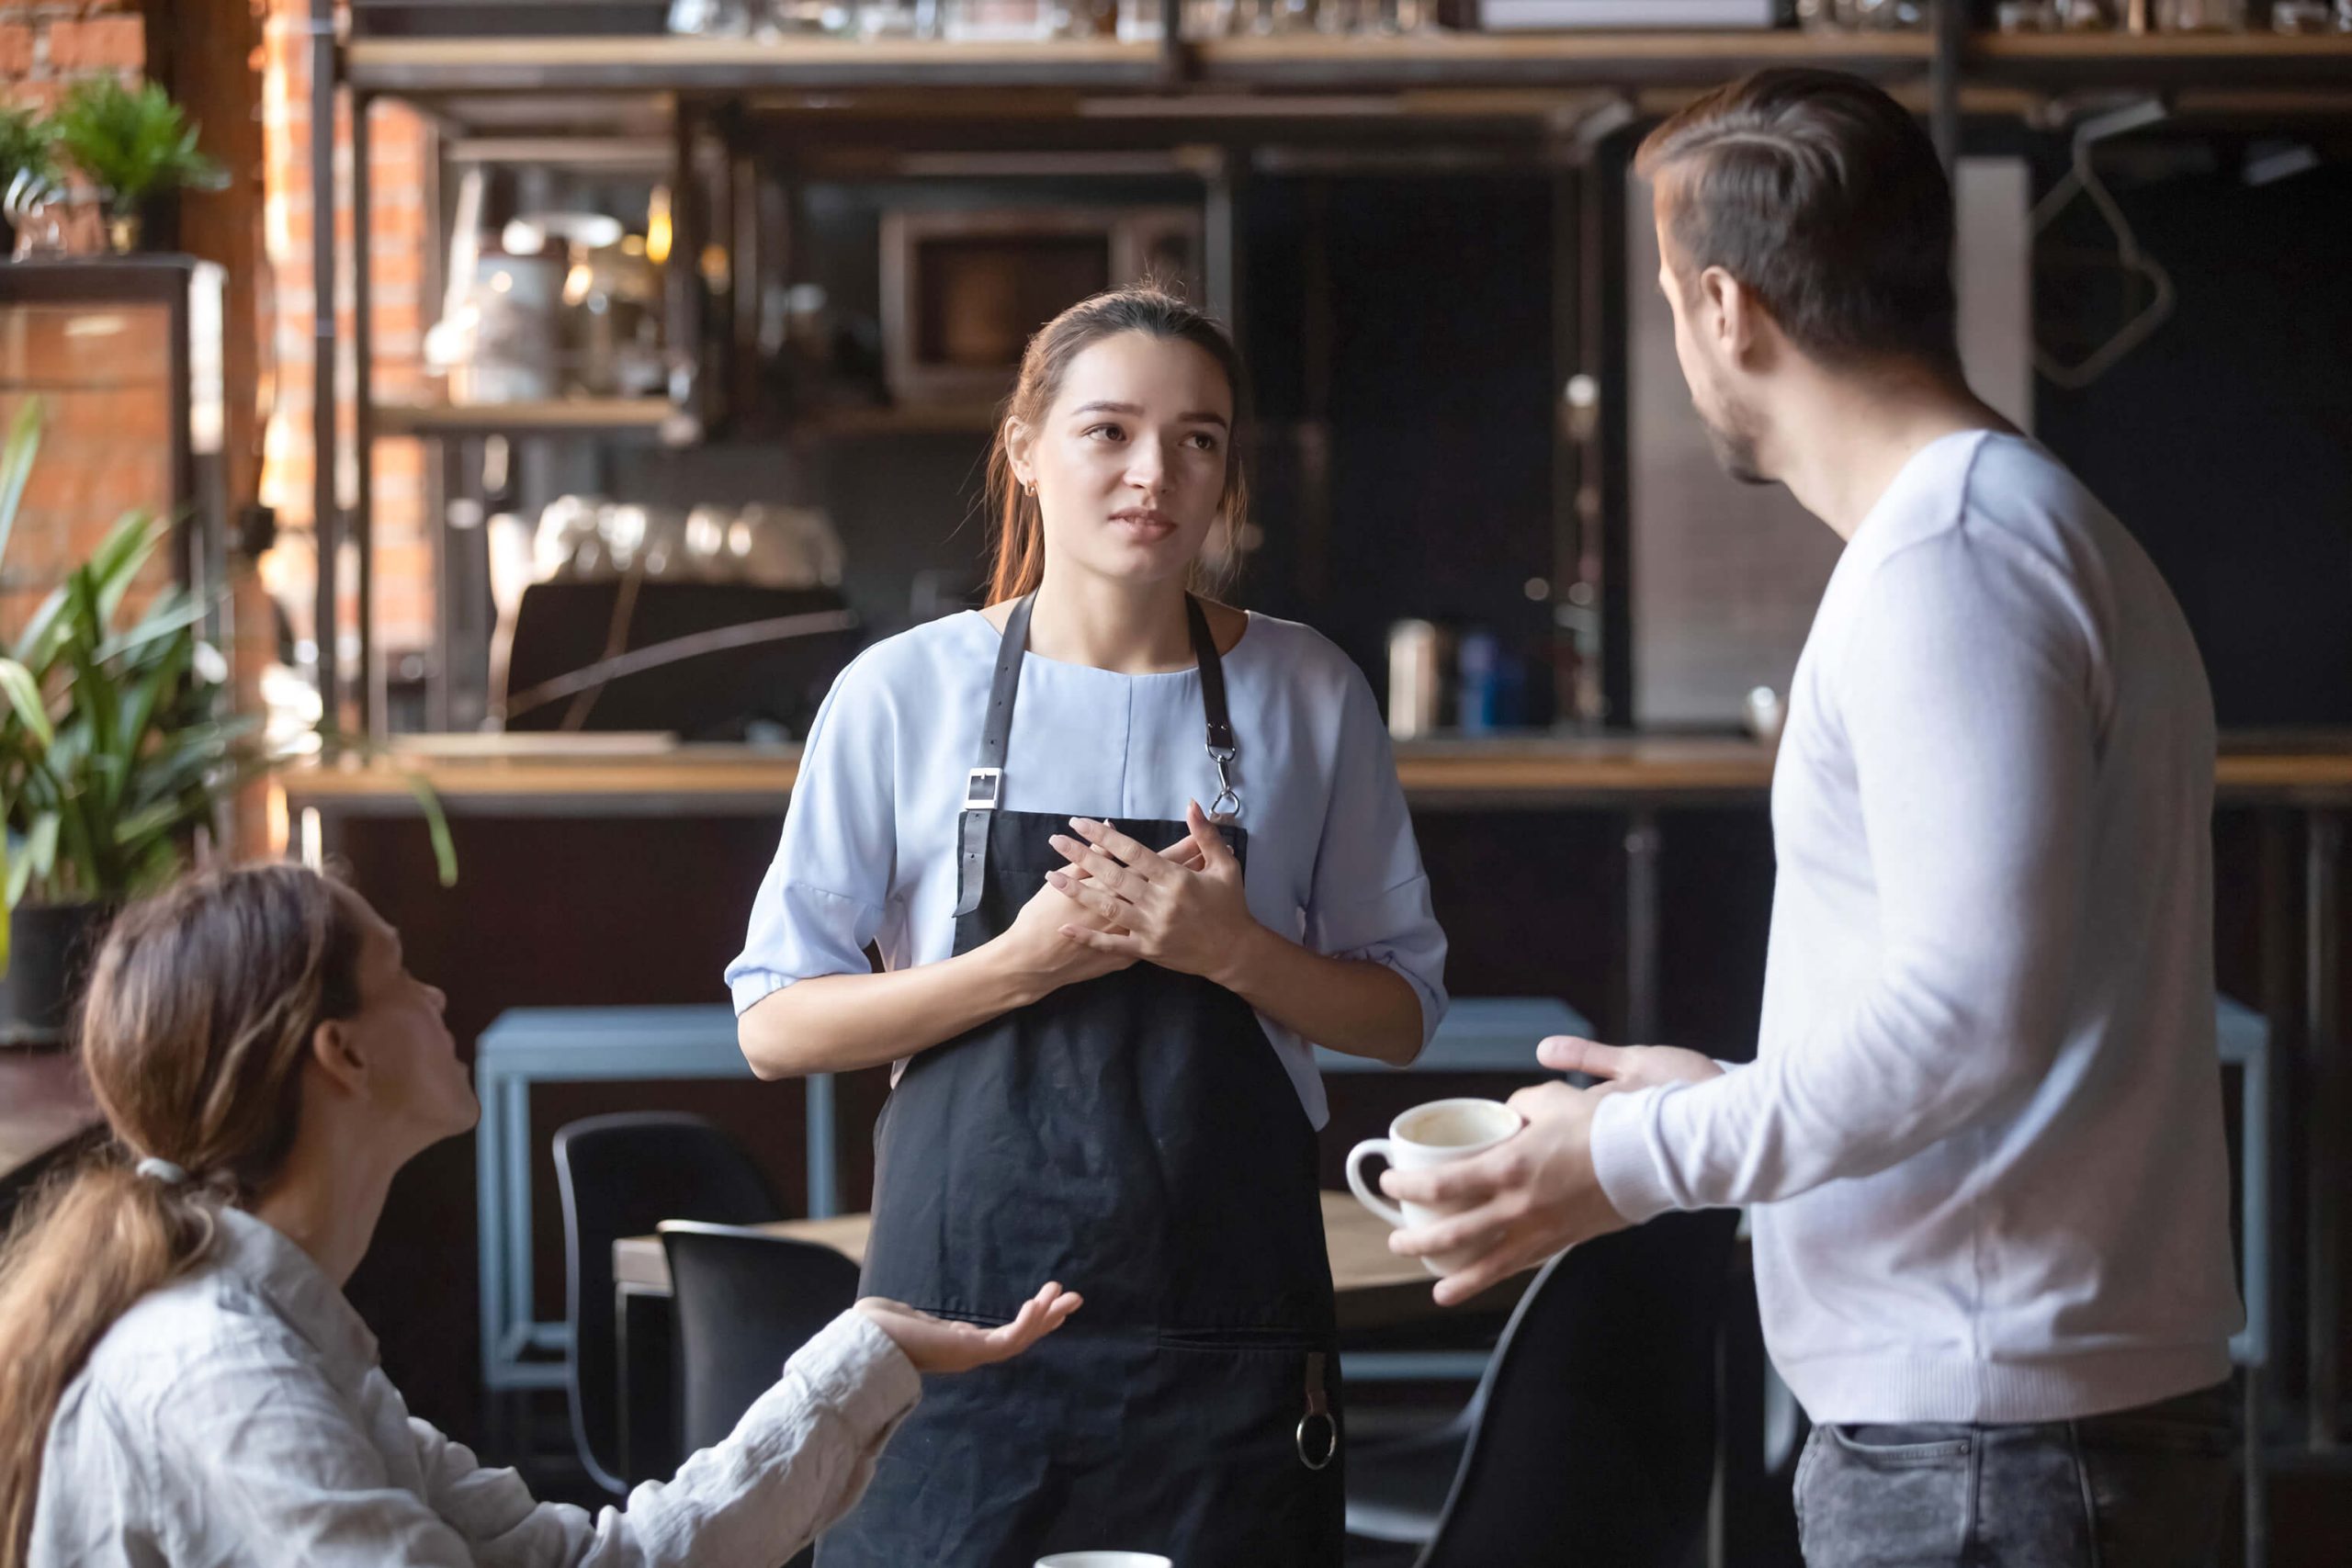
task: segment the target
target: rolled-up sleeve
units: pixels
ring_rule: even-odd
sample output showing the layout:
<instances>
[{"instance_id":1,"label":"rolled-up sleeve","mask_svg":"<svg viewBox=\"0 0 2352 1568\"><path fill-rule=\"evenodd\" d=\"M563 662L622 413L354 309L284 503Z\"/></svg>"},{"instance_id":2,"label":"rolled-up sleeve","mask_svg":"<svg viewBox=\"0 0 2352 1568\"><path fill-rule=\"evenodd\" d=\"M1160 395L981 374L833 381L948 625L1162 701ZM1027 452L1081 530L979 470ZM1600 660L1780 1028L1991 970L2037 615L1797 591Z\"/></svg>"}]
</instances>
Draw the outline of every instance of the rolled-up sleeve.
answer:
<instances>
[{"instance_id":1,"label":"rolled-up sleeve","mask_svg":"<svg viewBox=\"0 0 2352 1568\"><path fill-rule=\"evenodd\" d=\"M413 1422L431 1503L466 1533L481 1562L523 1568L661 1568L671 1563L763 1568L789 1558L848 1511L864 1493L882 1449L921 1396L918 1373L886 1333L860 1313L845 1312L791 1359L777 1382L751 1405L728 1438L692 1456L668 1482L641 1483L631 1492L625 1509L607 1506L592 1515L571 1505L536 1503L511 1470L481 1470L469 1450L422 1422Z\"/></svg>"},{"instance_id":2,"label":"rolled-up sleeve","mask_svg":"<svg viewBox=\"0 0 2352 1568\"><path fill-rule=\"evenodd\" d=\"M1432 1038L1447 1007L1442 971L1448 944L1432 911L1430 887L1396 768L1393 748L1368 683L1351 669L1342 704L1330 798L1306 909L1306 945L1329 956L1377 962L1408 981L1421 1004L1423 1047Z\"/></svg>"},{"instance_id":3,"label":"rolled-up sleeve","mask_svg":"<svg viewBox=\"0 0 2352 1568\"><path fill-rule=\"evenodd\" d=\"M751 912L744 948L727 967L726 978L737 1014L797 980L832 974L867 972L865 950L883 923L897 856L894 771L895 695L868 654L842 673L823 704L806 744L776 855L763 878Z\"/></svg>"}]
</instances>

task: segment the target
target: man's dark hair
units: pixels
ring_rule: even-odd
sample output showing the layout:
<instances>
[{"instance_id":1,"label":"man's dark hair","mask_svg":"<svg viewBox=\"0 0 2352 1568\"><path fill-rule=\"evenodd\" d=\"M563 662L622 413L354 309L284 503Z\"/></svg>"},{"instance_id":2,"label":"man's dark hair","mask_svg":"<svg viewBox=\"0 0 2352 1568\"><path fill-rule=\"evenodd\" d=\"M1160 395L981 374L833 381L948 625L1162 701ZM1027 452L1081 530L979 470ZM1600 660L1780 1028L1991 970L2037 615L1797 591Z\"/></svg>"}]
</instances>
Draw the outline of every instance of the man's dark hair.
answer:
<instances>
[{"instance_id":1,"label":"man's dark hair","mask_svg":"<svg viewBox=\"0 0 2352 1568\"><path fill-rule=\"evenodd\" d=\"M1820 362L1842 366L1900 357L1956 370L1956 302L1951 277L1954 221L1950 184L1928 138L1911 115L1879 87L1842 73L1799 68L1762 70L1694 100L1648 135L1637 153L1635 170L1654 182L1678 255L1670 260L1686 284L1709 266L1721 266L1758 297L1795 346Z\"/></svg>"}]
</instances>

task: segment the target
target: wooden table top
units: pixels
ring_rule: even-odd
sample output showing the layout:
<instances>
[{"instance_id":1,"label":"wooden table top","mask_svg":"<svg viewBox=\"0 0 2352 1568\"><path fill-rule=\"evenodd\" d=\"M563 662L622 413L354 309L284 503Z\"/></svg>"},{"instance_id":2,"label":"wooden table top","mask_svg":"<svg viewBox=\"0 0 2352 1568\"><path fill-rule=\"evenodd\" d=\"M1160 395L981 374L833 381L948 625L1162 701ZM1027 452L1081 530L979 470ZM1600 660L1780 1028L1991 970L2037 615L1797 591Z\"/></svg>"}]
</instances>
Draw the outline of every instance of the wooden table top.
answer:
<instances>
[{"instance_id":1,"label":"wooden table top","mask_svg":"<svg viewBox=\"0 0 2352 1568\"><path fill-rule=\"evenodd\" d=\"M797 776L798 748L679 744L665 736L419 738L390 756L305 762L281 774L281 784L295 806L376 815L414 813L413 780L423 780L457 813L553 815L672 814L695 811L782 813ZM1591 735L1413 740L1395 746L1399 782L1415 806L1454 808L1604 806L1655 800L1731 801L1759 798L1770 783L1774 752L1759 743L1736 737ZM2352 805L2352 736L2335 732L2224 735L2216 768L2216 793L2228 801Z\"/></svg>"},{"instance_id":2,"label":"wooden table top","mask_svg":"<svg viewBox=\"0 0 2352 1568\"><path fill-rule=\"evenodd\" d=\"M1339 1325L1344 1331L1358 1331L1434 1318L1453 1313L1480 1313L1509 1309L1531 1276L1522 1274L1457 1309L1440 1308L1430 1296L1433 1280L1417 1260L1400 1258L1387 1250L1388 1224L1363 1209L1349 1192L1326 1190L1320 1193L1326 1236L1334 1280ZM820 1220L785 1221L754 1227L768 1234L826 1246L862 1265L871 1224L870 1214L858 1213ZM616 1283L643 1293L668 1295L671 1285L667 1263L658 1235L616 1240L613 1251ZM1067 1280L1063 1282L1083 1292L1083 1280Z\"/></svg>"},{"instance_id":3,"label":"wooden table top","mask_svg":"<svg viewBox=\"0 0 2352 1568\"><path fill-rule=\"evenodd\" d=\"M66 1051L0 1048L0 1176L15 1170L57 1146L99 1120L99 1111L87 1089L74 1053Z\"/></svg>"}]
</instances>

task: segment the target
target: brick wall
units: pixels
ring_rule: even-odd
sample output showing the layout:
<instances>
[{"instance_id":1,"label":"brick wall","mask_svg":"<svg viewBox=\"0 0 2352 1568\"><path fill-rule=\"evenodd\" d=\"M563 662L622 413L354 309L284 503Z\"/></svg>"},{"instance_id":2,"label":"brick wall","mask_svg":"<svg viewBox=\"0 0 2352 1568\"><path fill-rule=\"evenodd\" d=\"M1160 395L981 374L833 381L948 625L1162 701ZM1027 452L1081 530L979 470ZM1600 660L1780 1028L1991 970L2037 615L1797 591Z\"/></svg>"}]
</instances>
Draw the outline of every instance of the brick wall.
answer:
<instances>
[{"instance_id":1,"label":"brick wall","mask_svg":"<svg viewBox=\"0 0 2352 1568\"><path fill-rule=\"evenodd\" d=\"M287 543L264 564L265 580L291 614L300 636L308 637L314 580L310 530L312 508L313 310L310 58L307 0L267 0L261 64L265 169L265 243L275 299L264 311L265 363L274 362L276 391L266 429L261 493L288 533ZM429 307L421 291L429 146L424 124L398 105L384 104L372 111L370 156L375 395L380 402L421 396L421 339ZM376 633L379 648L392 655L430 646L433 623L431 551L424 519L424 454L413 441L379 441L375 447ZM333 290L341 357L335 381L343 465L339 492L345 506L354 500L351 246L348 103L340 106L336 136L339 276ZM339 621L348 636L355 615L355 564L346 557L340 577L345 595Z\"/></svg>"},{"instance_id":2,"label":"brick wall","mask_svg":"<svg viewBox=\"0 0 2352 1568\"><path fill-rule=\"evenodd\" d=\"M174 400L168 359L168 317L161 305L96 310L90 307L23 306L0 315L0 429L8 428L27 397L38 395L44 408L40 454L20 503L0 581L0 636L11 641L46 595L84 559L116 520L133 507L164 513L172 503L168 420ZM168 558L160 551L141 581L157 586L169 580Z\"/></svg>"},{"instance_id":3,"label":"brick wall","mask_svg":"<svg viewBox=\"0 0 2352 1568\"><path fill-rule=\"evenodd\" d=\"M146 64L145 25L135 6L118 0L0 0L0 91L10 104L49 107L74 78L112 72L134 80Z\"/></svg>"},{"instance_id":4,"label":"brick wall","mask_svg":"<svg viewBox=\"0 0 2352 1568\"><path fill-rule=\"evenodd\" d=\"M166 422L173 400L160 307L99 312L78 307L17 308L0 324L0 429L5 429L36 384L45 410L41 455L22 502L0 580L0 637L13 637L42 597L88 553L123 512L136 506L166 512L172 502ZM114 0L0 0L0 102L48 110L76 79L109 73L135 82L146 62L144 22ZM159 583L168 577L168 563L160 557L149 569L148 581ZM96 242L93 223L84 240Z\"/></svg>"}]
</instances>

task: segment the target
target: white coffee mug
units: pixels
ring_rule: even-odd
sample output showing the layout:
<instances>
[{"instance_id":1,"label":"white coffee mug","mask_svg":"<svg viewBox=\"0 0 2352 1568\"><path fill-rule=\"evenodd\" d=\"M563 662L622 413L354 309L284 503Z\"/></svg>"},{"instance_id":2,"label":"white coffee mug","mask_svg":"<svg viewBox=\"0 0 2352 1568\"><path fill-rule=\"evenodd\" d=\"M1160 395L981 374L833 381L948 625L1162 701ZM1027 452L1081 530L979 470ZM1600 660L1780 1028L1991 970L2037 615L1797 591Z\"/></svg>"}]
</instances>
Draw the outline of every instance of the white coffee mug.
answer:
<instances>
[{"instance_id":1,"label":"white coffee mug","mask_svg":"<svg viewBox=\"0 0 2352 1568\"><path fill-rule=\"evenodd\" d=\"M1391 1124L1388 1137L1363 1141L1350 1151L1346 1176L1351 1191L1367 1209L1397 1228L1419 1227L1453 1211L1408 1202L1399 1207L1378 1194L1363 1175L1363 1162L1376 1156L1403 1170L1423 1169L1479 1153L1514 1135L1524 1123L1519 1113L1501 1102L1472 1097L1432 1101L1402 1112ZM1480 1253L1473 1247L1421 1258L1430 1273L1442 1277L1469 1265Z\"/></svg>"},{"instance_id":2,"label":"white coffee mug","mask_svg":"<svg viewBox=\"0 0 2352 1568\"><path fill-rule=\"evenodd\" d=\"M1170 1559L1156 1554L1119 1551L1082 1551L1050 1555L1037 1561L1035 1568L1174 1568Z\"/></svg>"}]
</instances>

